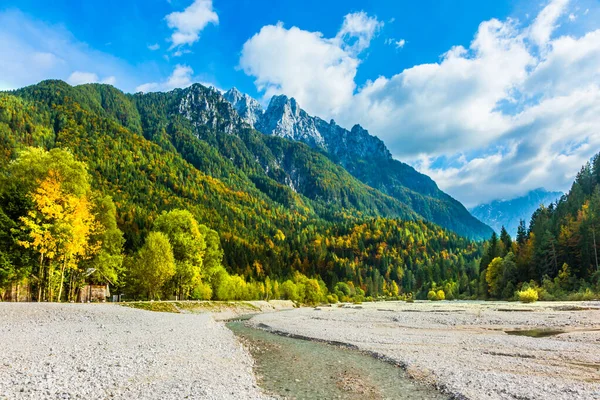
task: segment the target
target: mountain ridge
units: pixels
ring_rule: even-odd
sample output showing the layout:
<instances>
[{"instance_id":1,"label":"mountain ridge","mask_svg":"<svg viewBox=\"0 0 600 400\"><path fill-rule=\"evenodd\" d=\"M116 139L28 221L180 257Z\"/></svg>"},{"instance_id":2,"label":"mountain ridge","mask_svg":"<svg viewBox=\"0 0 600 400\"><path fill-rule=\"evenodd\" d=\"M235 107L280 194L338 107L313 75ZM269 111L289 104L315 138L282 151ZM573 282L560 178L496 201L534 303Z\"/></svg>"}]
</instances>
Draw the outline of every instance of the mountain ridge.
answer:
<instances>
[{"instance_id":1,"label":"mountain ridge","mask_svg":"<svg viewBox=\"0 0 600 400\"><path fill-rule=\"evenodd\" d=\"M515 237L520 220L524 220L527 225L528 225L533 214L541 204L546 206L560 199L565 194L562 192L555 192L547 191L543 188L538 188L528 192L522 196L507 200L495 200L489 203L481 204L470 209L470 211L473 215L486 223L499 233L503 225L511 236Z\"/></svg>"},{"instance_id":2,"label":"mountain ridge","mask_svg":"<svg viewBox=\"0 0 600 400\"><path fill-rule=\"evenodd\" d=\"M348 130L336 124L334 120L327 122L319 117L311 116L301 108L295 99L282 95L273 96L266 111L261 107L247 108L249 102L260 105L258 101L234 88L224 93L224 97L240 114L243 119L264 134L281 137L302 142L325 153L332 161L341 166L360 181L406 204L419 215L426 219L464 235L472 237L487 238L492 233L492 229L471 215L462 204L441 190L431 178L417 171L409 165L395 159L381 140L357 124Z\"/></svg>"}]
</instances>

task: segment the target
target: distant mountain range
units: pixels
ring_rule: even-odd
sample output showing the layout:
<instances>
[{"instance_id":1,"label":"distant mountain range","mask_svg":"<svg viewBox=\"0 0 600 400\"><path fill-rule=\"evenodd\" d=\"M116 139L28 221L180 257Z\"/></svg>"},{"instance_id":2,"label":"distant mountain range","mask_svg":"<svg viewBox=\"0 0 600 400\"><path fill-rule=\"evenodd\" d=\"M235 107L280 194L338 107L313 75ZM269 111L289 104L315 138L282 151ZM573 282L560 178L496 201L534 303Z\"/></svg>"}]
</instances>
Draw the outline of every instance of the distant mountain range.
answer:
<instances>
[{"instance_id":1,"label":"distant mountain range","mask_svg":"<svg viewBox=\"0 0 600 400\"><path fill-rule=\"evenodd\" d=\"M423 218L468 237L480 239L489 237L493 230L472 216L462 204L439 189L433 180L406 164L394 159L383 142L357 124L350 130L342 128L333 121L327 122L318 117L311 116L302 109L295 99L283 95L273 96L265 111L257 100L233 88L224 94L224 98L231 104L243 121L255 129L265 134L302 142L322 152L333 162L340 165L358 180L399 201Z\"/></svg>"},{"instance_id":2,"label":"distant mountain range","mask_svg":"<svg viewBox=\"0 0 600 400\"><path fill-rule=\"evenodd\" d=\"M519 222L522 218L528 226L532 215L542 204L546 206L551 203L555 202L563 196L563 192L549 192L542 188L531 191L523 196L509 200L496 200L486 204L482 204L475 207L470 210L473 215L490 226L499 233L503 225L510 235L514 238L517 232Z\"/></svg>"}]
</instances>

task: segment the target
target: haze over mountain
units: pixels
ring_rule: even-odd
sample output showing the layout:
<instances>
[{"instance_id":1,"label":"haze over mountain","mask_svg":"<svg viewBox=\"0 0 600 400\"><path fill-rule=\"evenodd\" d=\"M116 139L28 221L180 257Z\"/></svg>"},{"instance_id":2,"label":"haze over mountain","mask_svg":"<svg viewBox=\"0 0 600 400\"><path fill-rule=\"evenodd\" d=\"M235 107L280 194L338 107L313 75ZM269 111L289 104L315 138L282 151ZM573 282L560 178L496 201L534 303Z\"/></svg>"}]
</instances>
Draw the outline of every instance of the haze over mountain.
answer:
<instances>
[{"instance_id":1,"label":"haze over mountain","mask_svg":"<svg viewBox=\"0 0 600 400\"><path fill-rule=\"evenodd\" d=\"M360 181L400 201L424 218L469 237L485 237L491 233L490 229L471 216L463 205L439 189L435 182L427 176L418 172L412 167L393 158L390 152L380 139L371 135L359 125L354 125L351 130L344 129L333 121L327 122L318 117L311 116L301 108L295 99L282 95L272 96L267 109L263 109L257 100L233 88L224 94L224 98L230 102L244 121L262 133L305 143L313 148L324 152L330 160L340 165Z\"/></svg>"},{"instance_id":2,"label":"haze over mountain","mask_svg":"<svg viewBox=\"0 0 600 400\"><path fill-rule=\"evenodd\" d=\"M524 220L527 226L529 225L532 214L542 205L546 206L560 199L564 193L560 192L550 192L540 188L529 192L525 195L509 200L496 200L490 203L478 205L469 210L473 215L490 226L499 234L503 225L512 237L516 236L520 220Z\"/></svg>"}]
</instances>

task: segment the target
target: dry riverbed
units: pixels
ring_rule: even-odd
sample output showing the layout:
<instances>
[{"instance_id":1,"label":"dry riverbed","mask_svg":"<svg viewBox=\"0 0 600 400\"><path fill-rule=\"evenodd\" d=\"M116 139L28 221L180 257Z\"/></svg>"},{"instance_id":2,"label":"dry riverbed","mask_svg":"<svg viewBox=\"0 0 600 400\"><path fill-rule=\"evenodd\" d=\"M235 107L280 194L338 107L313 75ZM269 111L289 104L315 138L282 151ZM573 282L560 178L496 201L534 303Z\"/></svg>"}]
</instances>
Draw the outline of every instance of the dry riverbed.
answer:
<instances>
[{"instance_id":1,"label":"dry riverbed","mask_svg":"<svg viewBox=\"0 0 600 400\"><path fill-rule=\"evenodd\" d=\"M109 304L68 304L0 303L0 399L188 399L262 399L266 397L258 387L252 370L253 362L250 355L223 323L215 321L211 313L195 313L193 309L180 313L152 312ZM235 306L226 311L235 315Z\"/></svg>"},{"instance_id":2,"label":"dry riverbed","mask_svg":"<svg viewBox=\"0 0 600 400\"><path fill-rule=\"evenodd\" d=\"M600 399L600 302L562 303L538 303L531 305L500 302L418 302L414 303L386 302L328 307L304 308L286 312L257 315L249 321L259 328L327 341L343 342L385 357L403 365L414 379L428 382L459 398L478 399ZM516 330L532 330L535 337L507 334Z\"/></svg>"},{"instance_id":3,"label":"dry riverbed","mask_svg":"<svg viewBox=\"0 0 600 400\"><path fill-rule=\"evenodd\" d=\"M269 397L258 387L251 355L220 319L262 311L248 322L256 327L324 341L343 342L403 366L411 378L442 389L449 397L475 399L600 399L600 302L518 304L514 303L436 302L392 302L296 309L283 312L272 312L292 306L289 302L205 303L167 302L156 304L135 303L125 307L109 304L60 304L0 303L0 399L107 399L114 398L157 399L260 399ZM337 379L343 389L354 388L352 379ZM537 337L508 334L525 330L536 330ZM383 388L372 387L374 394Z\"/></svg>"}]
</instances>

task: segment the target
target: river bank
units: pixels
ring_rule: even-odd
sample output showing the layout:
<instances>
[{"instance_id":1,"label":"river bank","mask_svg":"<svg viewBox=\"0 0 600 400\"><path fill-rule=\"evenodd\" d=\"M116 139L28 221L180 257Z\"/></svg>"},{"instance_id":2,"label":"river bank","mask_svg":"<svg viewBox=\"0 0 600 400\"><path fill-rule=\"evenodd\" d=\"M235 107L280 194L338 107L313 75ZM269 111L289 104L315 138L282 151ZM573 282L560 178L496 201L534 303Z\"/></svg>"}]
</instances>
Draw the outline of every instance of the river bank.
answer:
<instances>
[{"instance_id":1,"label":"river bank","mask_svg":"<svg viewBox=\"0 0 600 400\"><path fill-rule=\"evenodd\" d=\"M177 313L151 312L110 304L4 303L0 303L0 399L120 399L268 399L258 387L253 371L253 359L229 329L212 317L211 313Z\"/></svg>"},{"instance_id":2,"label":"river bank","mask_svg":"<svg viewBox=\"0 0 600 400\"><path fill-rule=\"evenodd\" d=\"M440 388L449 395L471 399L600 399L600 302L522 304L501 302L385 302L328 307L302 308L287 312L257 315L248 322L257 328L324 341L342 342L401 364L412 378ZM515 331L538 337L509 334Z\"/></svg>"},{"instance_id":3,"label":"river bank","mask_svg":"<svg viewBox=\"0 0 600 400\"><path fill-rule=\"evenodd\" d=\"M358 394L358 398L384 398L415 383L419 388L436 387L448 397L475 399L600 399L600 302L522 304L499 302L387 302L291 309L291 303L254 302L228 303L163 302L156 304L137 303L128 307L108 304L0 303L0 399L96 399L119 398L160 399L196 398L207 399L262 399L270 397L258 385L268 386L266 382L257 380L256 374L266 375L252 357L268 357L286 367L304 357L302 372L281 368L267 379L280 380L292 390L308 390L301 385L311 381L313 371L323 379L322 388L330 384L343 389L342 398ZM401 365L402 376L396 377L379 364L362 370L350 368L324 376L333 361L365 357L350 349L345 356L332 347L315 350L314 343L284 342L258 336L244 345L220 320L250 313L259 313L246 322L259 329L321 341L335 342L379 356L390 364ZM407 378L413 378L396 387L386 382ZM369 363L363 359L345 365ZM378 368L388 372L369 375ZM164 308L171 312L148 312Z\"/></svg>"}]
</instances>

